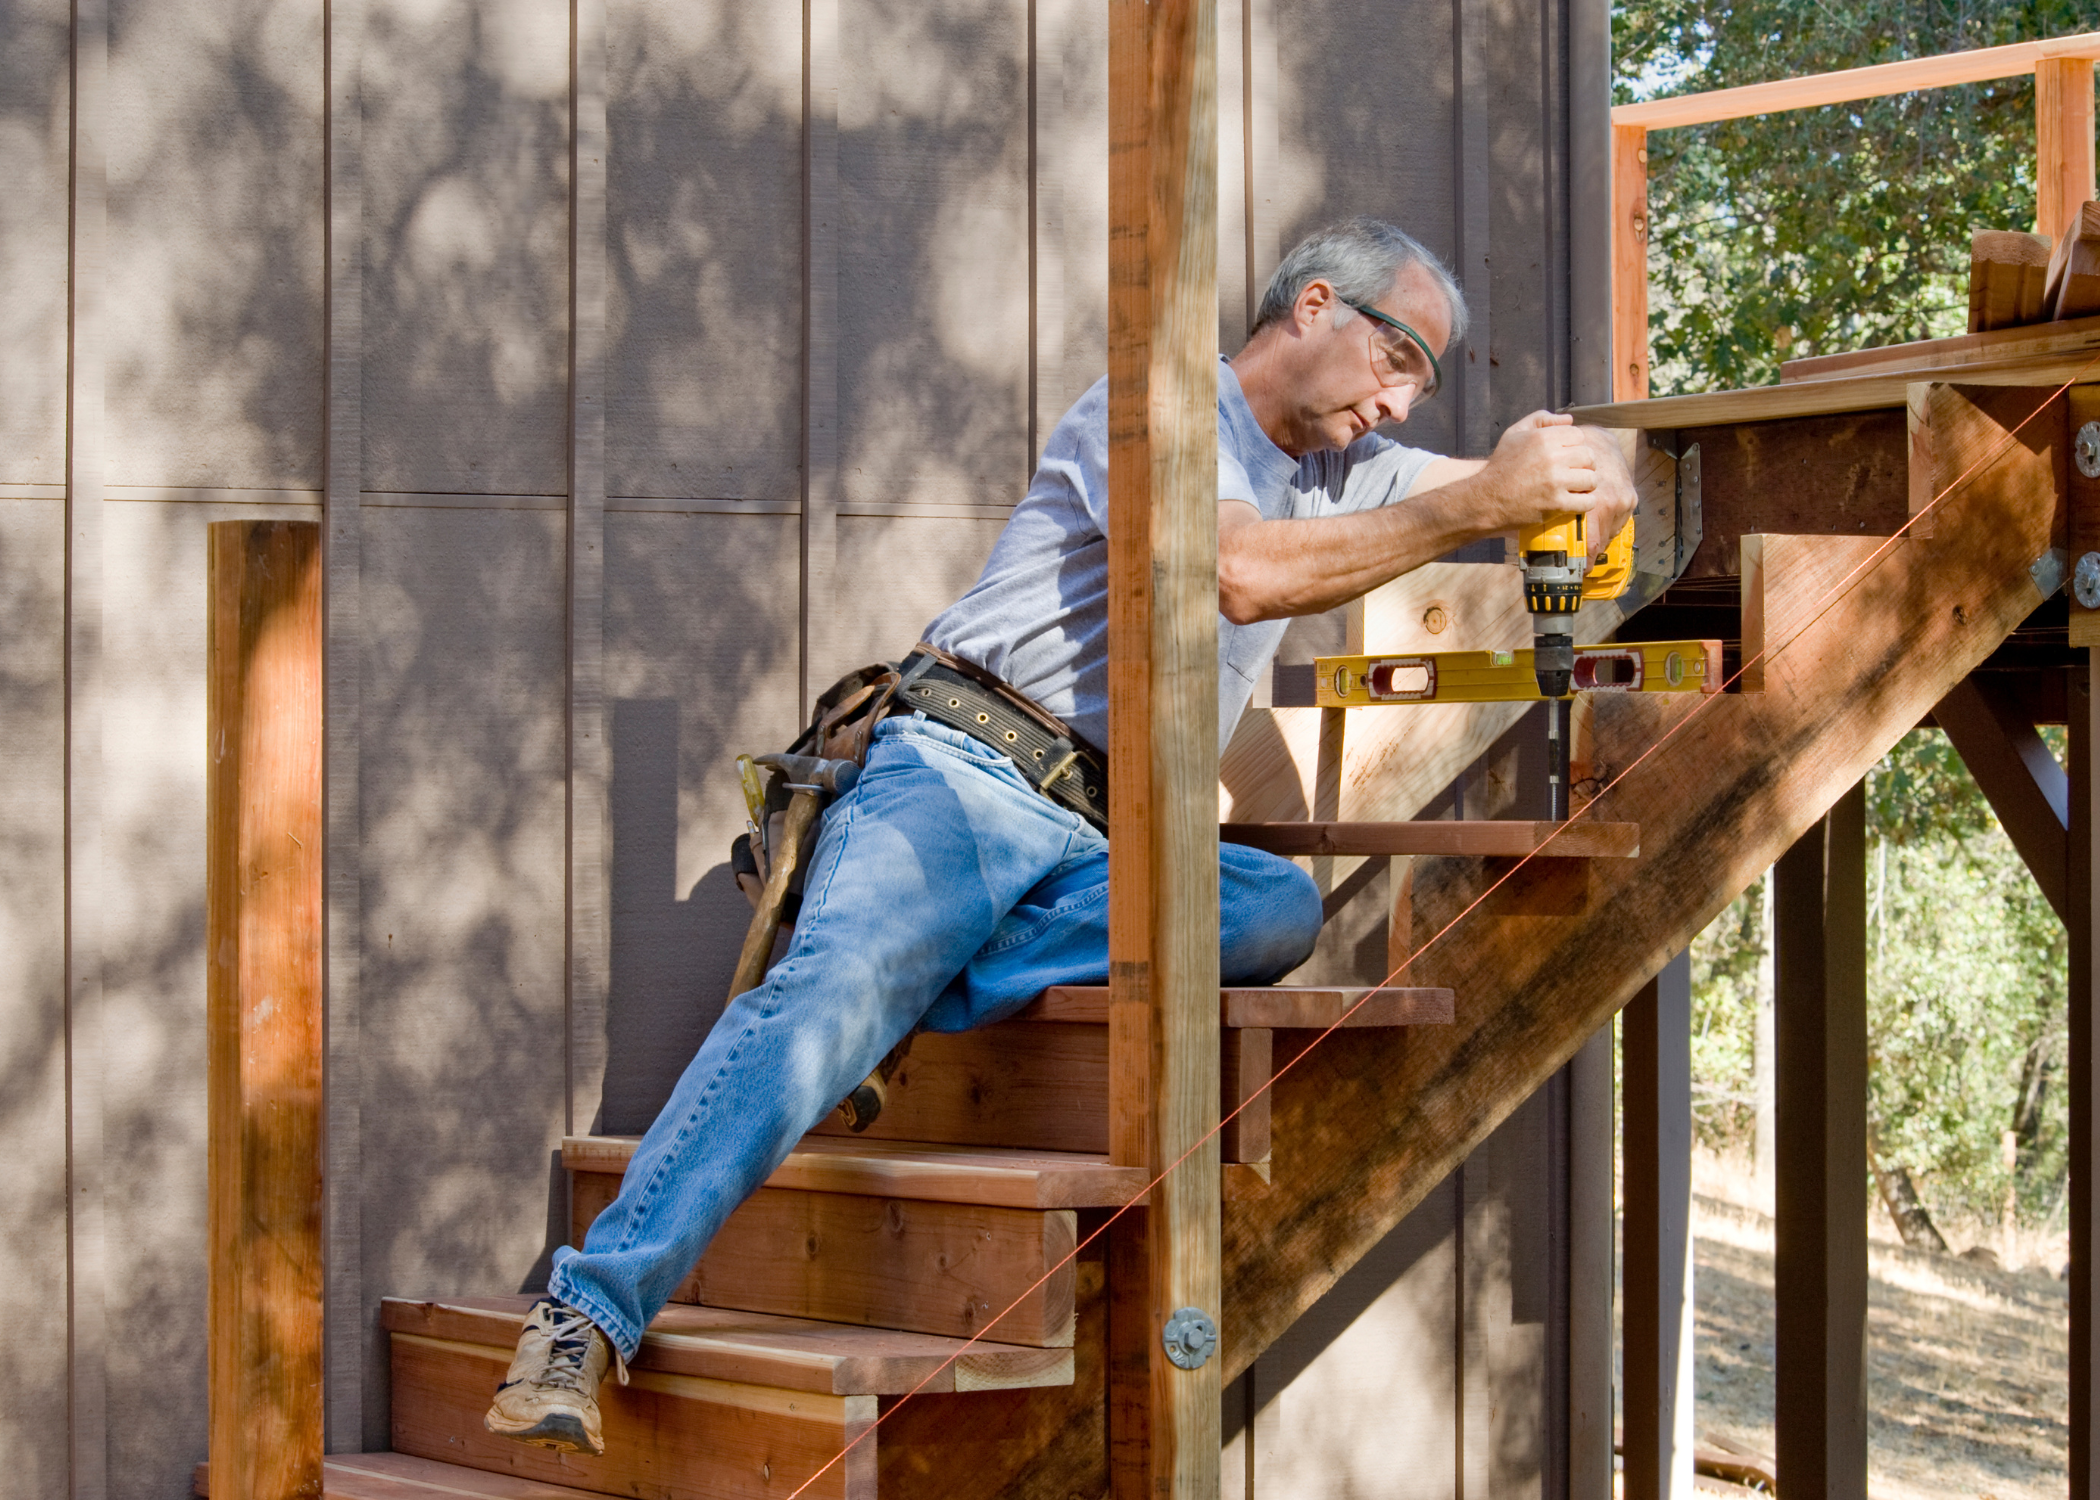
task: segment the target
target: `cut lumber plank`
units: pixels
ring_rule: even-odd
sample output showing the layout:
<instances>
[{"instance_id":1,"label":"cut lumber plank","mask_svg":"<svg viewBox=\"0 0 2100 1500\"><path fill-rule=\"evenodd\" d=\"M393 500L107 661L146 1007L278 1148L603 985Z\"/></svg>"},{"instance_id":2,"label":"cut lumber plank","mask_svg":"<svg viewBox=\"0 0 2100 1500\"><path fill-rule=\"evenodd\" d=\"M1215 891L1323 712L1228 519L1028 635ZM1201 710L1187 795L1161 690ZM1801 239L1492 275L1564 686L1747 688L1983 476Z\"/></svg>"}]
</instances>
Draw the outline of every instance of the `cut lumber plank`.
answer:
<instances>
[{"instance_id":1,"label":"cut lumber plank","mask_svg":"<svg viewBox=\"0 0 2100 1500\"><path fill-rule=\"evenodd\" d=\"M626 1386L608 1379L599 1391L606 1448L603 1457L554 1452L487 1433L480 1420L509 1363L509 1349L398 1333L391 1338L392 1404L391 1437L394 1451L548 1483L659 1500L756 1500L788 1494L876 1421L878 1397L788 1390L646 1370L633 1371ZM877 1442L871 1435L803 1493L841 1500L874 1500Z\"/></svg>"},{"instance_id":2,"label":"cut lumber plank","mask_svg":"<svg viewBox=\"0 0 2100 1500\"><path fill-rule=\"evenodd\" d=\"M323 582L321 526L307 521L227 521L209 526L208 627L207 926L209 1449L225 1500L270 1500L320 1491L323 1442L324 1007L323 1002Z\"/></svg>"},{"instance_id":3,"label":"cut lumber plank","mask_svg":"<svg viewBox=\"0 0 2100 1500\"><path fill-rule=\"evenodd\" d=\"M894 1143L807 1137L765 1183L769 1188L1036 1209L1122 1206L1150 1180L1137 1168L1112 1166L1102 1155L1010 1150L922 1143ZM624 1173L639 1136L570 1136L563 1140L564 1166L579 1172Z\"/></svg>"},{"instance_id":4,"label":"cut lumber plank","mask_svg":"<svg viewBox=\"0 0 2100 1500\"><path fill-rule=\"evenodd\" d=\"M962 1033L919 1033L892 1077L882 1112L866 1131L854 1132L834 1114L816 1126L811 1135L860 1141L890 1140L1107 1155L1108 1146L1108 1040L1105 1014L1096 1028L1051 1025L1016 1019Z\"/></svg>"},{"instance_id":5,"label":"cut lumber plank","mask_svg":"<svg viewBox=\"0 0 2100 1500\"><path fill-rule=\"evenodd\" d=\"M1221 1031L1220 1161L1227 1167L1239 1163L1266 1163L1271 1154L1271 1117L1267 1091L1272 1069L1273 1033L1269 1028L1237 1028Z\"/></svg>"},{"instance_id":6,"label":"cut lumber plank","mask_svg":"<svg viewBox=\"0 0 2100 1500\"><path fill-rule=\"evenodd\" d=\"M1639 125L1658 129L1719 121L2026 74L2048 59L2100 57L2100 31L2017 43L1781 79L1612 107L1613 125Z\"/></svg>"},{"instance_id":7,"label":"cut lumber plank","mask_svg":"<svg viewBox=\"0 0 2100 1500\"><path fill-rule=\"evenodd\" d=\"M2069 219L2079 205L2095 197L2094 66L2092 56L2056 57L2038 62L2035 68L2037 231L2050 235Z\"/></svg>"},{"instance_id":8,"label":"cut lumber plank","mask_svg":"<svg viewBox=\"0 0 2100 1500\"><path fill-rule=\"evenodd\" d=\"M1072 1266L1064 1260L1076 1241L1076 1218L1071 1210L1036 1210L762 1188L734 1210L670 1301L959 1338L982 1333L1003 1343L1050 1348L1069 1346L1072 1335ZM610 1174L577 1172L572 1182L572 1242L581 1244L592 1220L617 1196L620 1179ZM995 1326L988 1323L1016 1303Z\"/></svg>"},{"instance_id":9,"label":"cut lumber plank","mask_svg":"<svg viewBox=\"0 0 2100 1500\"><path fill-rule=\"evenodd\" d=\"M652 1321L629 1368L838 1395L895 1395L917 1390L930 1394L1071 1384L1073 1369L1071 1349L1014 1346L751 1312L671 1303ZM529 1295L426 1299L386 1298L382 1304L382 1325L387 1331L510 1349L536 1297Z\"/></svg>"},{"instance_id":10,"label":"cut lumber plank","mask_svg":"<svg viewBox=\"0 0 2100 1500\"><path fill-rule=\"evenodd\" d=\"M1360 1037L1310 1050L1274 1086L1275 1172L1269 1193L1228 1203L1224 1370L1229 1380L1298 1318L1604 1023L1644 980L1684 946L2035 609L2040 597L2027 568L2049 544L2057 500L2009 464L1988 466L1952 494L1939 535L1895 546L1867 579L1844 594L1768 670L1768 691L1688 700L1625 694L1598 702L1594 730L1599 758L1630 769L1600 802L1598 814L1642 825L1641 862L1589 861L1590 901L1572 916L1511 912L1486 891L1486 875L1473 861L1417 859L1412 897L1419 931L1457 921L1449 936L1415 960L1416 972L1468 996L1456 1025ZM1814 549L1863 545L1823 538L1805 544Z\"/></svg>"},{"instance_id":11,"label":"cut lumber plank","mask_svg":"<svg viewBox=\"0 0 2100 1500\"><path fill-rule=\"evenodd\" d=\"M1986 230L1972 235L1969 290L1969 331L1975 333L2031 325L2045 319L2047 272L2051 246L2047 236L2016 231ZM1782 380L1789 378L1782 366Z\"/></svg>"},{"instance_id":12,"label":"cut lumber plank","mask_svg":"<svg viewBox=\"0 0 2100 1500\"><path fill-rule=\"evenodd\" d=\"M598 1500L590 1491L398 1453L381 1452L330 1455L323 1461L321 1500L458 1500L462 1496L501 1500ZM210 1496L210 1463L200 1461L193 1472L193 1493L204 1500Z\"/></svg>"},{"instance_id":13,"label":"cut lumber plank","mask_svg":"<svg viewBox=\"0 0 2100 1500\"><path fill-rule=\"evenodd\" d=\"M2038 358L2100 348L2100 318L2085 318L1874 347L1789 361L1781 365L1781 382L1790 384L1865 375L1954 371L1970 363ZM1960 379L1959 374L1947 374L1944 379Z\"/></svg>"},{"instance_id":14,"label":"cut lumber plank","mask_svg":"<svg viewBox=\"0 0 2100 1500\"><path fill-rule=\"evenodd\" d=\"M1905 411L1887 410L1682 429L1679 444L1699 446L1703 537L1685 572L1685 578L1732 577L1740 575L1740 537L1754 533L1814 535L1889 535L1909 520L1908 435Z\"/></svg>"},{"instance_id":15,"label":"cut lumber plank","mask_svg":"<svg viewBox=\"0 0 2100 1500\"><path fill-rule=\"evenodd\" d=\"M1391 1027L1450 1024L1454 1009L1453 991L1430 987L1307 987L1275 986L1223 990L1223 1023L1226 1029L1253 1026L1282 1029L1332 1026L1342 1014L1356 1008L1347 1025L1356 1028ZM1020 1014L1027 1017L1071 1023L1090 1023L1105 1017L1109 993L1106 987L1065 986L1049 989ZM1358 1007L1367 994L1373 998Z\"/></svg>"},{"instance_id":16,"label":"cut lumber plank","mask_svg":"<svg viewBox=\"0 0 2100 1500\"><path fill-rule=\"evenodd\" d=\"M1221 825L1221 839L1287 856L1362 855L1538 856L1560 858L1633 858L1639 855L1639 830L1637 825L1580 820L1563 824L1549 821L1444 820L1380 823L1237 823Z\"/></svg>"},{"instance_id":17,"label":"cut lumber plank","mask_svg":"<svg viewBox=\"0 0 2100 1500\"><path fill-rule=\"evenodd\" d=\"M2052 320L2075 318L2100 312L2100 202L2084 201L2067 220L2050 256L2045 294L2048 314Z\"/></svg>"},{"instance_id":18,"label":"cut lumber plank","mask_svg":"<svg viewBox=\"0 0 2100 1500\"><path fill-rule=\"evenodd\" d=\"M1615 122L1612 130L1611 275L1612 394L1615 400L1635 401L1647 398L1650 378L1649 317L1649 221L1647 128L1638 124Z\"/></svg>"}]
</instances>

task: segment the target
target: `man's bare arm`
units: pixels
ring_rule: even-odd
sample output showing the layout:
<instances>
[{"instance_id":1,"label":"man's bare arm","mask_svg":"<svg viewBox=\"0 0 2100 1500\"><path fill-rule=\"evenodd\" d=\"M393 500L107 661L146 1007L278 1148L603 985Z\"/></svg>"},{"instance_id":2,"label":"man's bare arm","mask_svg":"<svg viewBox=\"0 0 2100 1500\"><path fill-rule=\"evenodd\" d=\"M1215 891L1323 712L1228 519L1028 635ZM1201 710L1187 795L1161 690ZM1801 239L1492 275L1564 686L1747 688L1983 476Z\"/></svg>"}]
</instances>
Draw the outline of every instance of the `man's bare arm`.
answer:
<instances>
[{"instance_id":1,"label":"man's bare arm","mask_svg":"<svg viewBox=\"0 0 2100 1500\"><path fill-rule=\"evenodd\" d=\"M1608 540L1632 510L1634 491L1615 443L1541 412L1509 428L1491 460L1436 459L1426 466L1407 501L1368 512L1313 520L1264 521L1252 505L1237 500L1220 504L1220 609L1228 620L1239 623L1324 612L1470 542L1571 513L1596 514L1601 536Z\"/></svg>"}]
</instances>

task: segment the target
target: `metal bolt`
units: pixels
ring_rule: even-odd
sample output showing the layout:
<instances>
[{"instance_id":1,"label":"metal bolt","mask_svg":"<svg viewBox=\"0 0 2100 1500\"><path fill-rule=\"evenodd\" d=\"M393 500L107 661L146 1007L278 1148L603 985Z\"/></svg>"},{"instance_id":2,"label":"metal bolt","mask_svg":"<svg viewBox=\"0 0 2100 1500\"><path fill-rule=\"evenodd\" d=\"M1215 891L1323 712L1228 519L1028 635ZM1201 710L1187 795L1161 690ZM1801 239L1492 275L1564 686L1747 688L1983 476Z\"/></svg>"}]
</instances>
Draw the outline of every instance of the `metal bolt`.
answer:
<instances>
[{"instance_id":1,"label":"metal bolt","mask_svg":"<svg viewBox=\"0 0 2100 1500\"><path fill-rule=\"evenodd\" d=\"M2100 422L2089 422L2083 424L2077 432L2074 445L2074 455L2077 468L2082 476L2089 479L2100 479Z\"/></svg>"},{"instance_id":2,"label":"metal bolt","mask_svg":"<svg viewBox=\"0 0 2100 1500\"><path fill-rule=\"evenodd\" d=\"M1167 1321L1162 1335L1164 1348L1170 1361L1178 1368L1193 1370L1205 1364L1216 1350L1218 1340L1216 1324L1205 1312L1193 1307L1184 1307L1174 1312Z\"/></svg>"},{"instance_id":3,"label":"metal bolt","mask_svg":"<svg viewBox=\"0 0 2100 1500\"><path fill-rule=\"evenodd\" d=\"M2080 606L2087 609L2100 609L2100 552L2087 552L2078 559L2074 569L2072 583L2073 595Z\"/></svg>"}]
</instances>

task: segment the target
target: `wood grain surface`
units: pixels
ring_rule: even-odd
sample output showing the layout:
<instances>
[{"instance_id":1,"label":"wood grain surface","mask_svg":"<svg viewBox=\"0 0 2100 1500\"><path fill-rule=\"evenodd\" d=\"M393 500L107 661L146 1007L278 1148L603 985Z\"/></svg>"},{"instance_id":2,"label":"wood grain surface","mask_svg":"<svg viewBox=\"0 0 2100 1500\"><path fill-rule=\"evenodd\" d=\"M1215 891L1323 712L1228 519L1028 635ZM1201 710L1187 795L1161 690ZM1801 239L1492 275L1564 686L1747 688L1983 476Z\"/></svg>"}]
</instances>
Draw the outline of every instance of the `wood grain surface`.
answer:
<instances>
[{"instance_id":1,"label":"wood grain surface","mask_svg":"<svg viewBox=\"0 0 2100 1500\"><path fill-rule=\"evenodd\" d=\"M1326 855L1418 855L1538 856L1554 858L1629 858L1639 854L1639 827L1632 825L1582 821L1566 824L1543 821L1435 820L1412 822L1358 823L1236 823L1221 825L1221 839L1287 856Z\"/></svg>"},{"instance_id":2,"label":"wood grain surface","mask_svg":"<svg viewBox=\"0 0 2100 1500\"><path fill-rule=\"evenodd\" d=\"M1335 1024L1343 1013L1352 1011L1349 1026L1380 1027L1445 1024L1452 1019L1453 996L1450 990L1431 987L1352 987L1272 986L1221 990L1222 1025L1228 1030L1241 1027L1282 1028L1324 1027ZM1022 1015L1069 1022L1090 1022L1102 1016L1108 1004L1107 988L1070 986L1050 989Z\"/></svg>"},{"instance_id":3,"label":"wood grain surface","mask_svg":"<svg viewBox=\"0 0 2100 1500\"><path fill-rule=\"evenodd\" d=\"M322 989L323 705L321 526L309 522L214 522L209 537L206 972L207 979L210 1454L222 1496L254 1500L320 1495L323 1442L323 1072L325 1043Z\"/></svg>"},{"instance_id":4,"label":"wood grain surface","mask_svg":"<svg viewBox=\"0 0 2100 1500\"><path fill-rule=\"evenodd\" d=\"M1017 1389L1070 1384L1073 1376L1070 1348L1047 1349L944 1337L673 1302L662 1309L646 1331L631 1368L841 1395ZM382 1326L389 1331L511 1349L536 1296L522 1295L421 1300L389 1298L382 1302Z\"/></svg>"},{"instance_id":5,"label":"wood grain surface","mask_svg":"<svg viewBox=\"0 0 2100 1500\"><path fill-rule=\"evenodd\" d=\"M391 1435L395 1451L554 1485L669 1500L779 1500L874 1422L878 1398L793 1391L651 1371L635 1371L625 1386L609 1378L599 1390L606 1450L602 1457L558 1453L487 1433L480 1420L509 1362L509 1350L398 1333L391 1340L393 1391ZM804 1493L844 1500L874 1500L877 1443L870 1438Z\"/></svg>"}]
</instances>

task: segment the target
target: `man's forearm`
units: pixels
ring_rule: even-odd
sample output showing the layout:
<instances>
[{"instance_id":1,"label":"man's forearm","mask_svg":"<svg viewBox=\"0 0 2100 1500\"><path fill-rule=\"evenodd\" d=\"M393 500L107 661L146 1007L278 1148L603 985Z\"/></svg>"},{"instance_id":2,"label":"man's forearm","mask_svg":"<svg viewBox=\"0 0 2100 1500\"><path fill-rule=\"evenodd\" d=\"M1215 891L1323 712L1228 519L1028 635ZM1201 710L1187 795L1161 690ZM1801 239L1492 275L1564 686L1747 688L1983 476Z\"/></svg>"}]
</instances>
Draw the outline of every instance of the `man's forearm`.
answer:
<instances>
[{"instance_id":1,"label":"man's forearm","mask_svg":"<svg viewBox=\"0 0 2100 1500\"><path fill-rule=\"evenodd\" d=\"M1235 624L1313 614L1331 609L1474 540L1506 530L1501 524L1485 525L1473 477L1469 475L1397 504L1345 516L1303 520L1261 520L1252 518L1252 507L1233 504L1220 509L1220 611Z\"/></svg>"}]
</instances>

